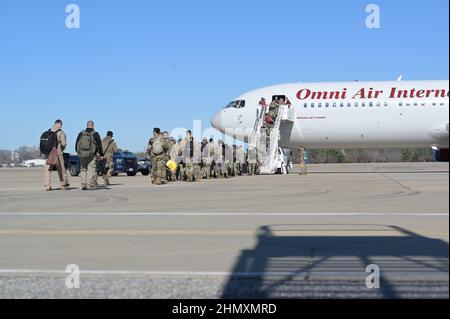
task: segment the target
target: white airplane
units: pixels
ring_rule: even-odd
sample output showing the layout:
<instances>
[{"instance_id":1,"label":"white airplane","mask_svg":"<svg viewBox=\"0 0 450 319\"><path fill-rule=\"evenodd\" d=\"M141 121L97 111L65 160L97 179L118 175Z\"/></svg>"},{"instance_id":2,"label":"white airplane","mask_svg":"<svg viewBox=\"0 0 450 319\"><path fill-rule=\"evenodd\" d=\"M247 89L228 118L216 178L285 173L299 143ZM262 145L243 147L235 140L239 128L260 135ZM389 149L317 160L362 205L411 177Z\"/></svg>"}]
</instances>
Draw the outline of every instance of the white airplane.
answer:
<instances>
[{"instance_id":1,"label":"white airplane","mask_svg":"<svg viewBox=\"0 0 450 319\"><path fill-rule=\"evenodd\" d=\"M301 146L308 148L415 148L428 147L441 150L439 160L448 161L449 138L449 80L423 81L402 81L400 77L398 81L315 83L295 83L270 86L245 93L235 99L213 117L211 121L212 126L226 135L248 143L254 133L256 120L263 106L276 98L281 97L286 101L293 116L291 121L281 122L279 129L279 147L293 149Z\"/></svg>"}]
</instances>

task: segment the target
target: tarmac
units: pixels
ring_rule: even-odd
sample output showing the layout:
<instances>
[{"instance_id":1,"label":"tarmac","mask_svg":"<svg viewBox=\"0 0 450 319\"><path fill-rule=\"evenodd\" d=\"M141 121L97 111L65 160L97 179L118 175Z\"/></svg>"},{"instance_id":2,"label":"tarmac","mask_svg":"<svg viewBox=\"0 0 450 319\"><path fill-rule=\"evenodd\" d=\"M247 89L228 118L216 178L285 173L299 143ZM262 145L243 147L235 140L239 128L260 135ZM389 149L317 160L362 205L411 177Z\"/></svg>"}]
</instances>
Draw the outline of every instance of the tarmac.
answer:
<instances>
[{"instance_id":1,"label":"tarmac","mask_svg":"<svg viewBox=\"0 0 450 319\"><path fill-rule=\"evenodd\" d=\"M0 298L449 298L449 292L449 167L448 163L397 163L393 164L338 164L308 165L308 175L241 176L230 179L204 180L194 183L179 182L161 186L151 185L149 177L139 176L134 177L120 176L112 179L112 186L102 186L96 191L81 191L79 178L70 178L71 188L67 191L58 190L57 173L53 175L55 191L43 192L43 168L0 168ZM80 288L70 289L66 288L66 266L74 264L80 268ZM367 286L366 279L374 268L380 272L380 287Z\"/></svg>"}]
</instances>

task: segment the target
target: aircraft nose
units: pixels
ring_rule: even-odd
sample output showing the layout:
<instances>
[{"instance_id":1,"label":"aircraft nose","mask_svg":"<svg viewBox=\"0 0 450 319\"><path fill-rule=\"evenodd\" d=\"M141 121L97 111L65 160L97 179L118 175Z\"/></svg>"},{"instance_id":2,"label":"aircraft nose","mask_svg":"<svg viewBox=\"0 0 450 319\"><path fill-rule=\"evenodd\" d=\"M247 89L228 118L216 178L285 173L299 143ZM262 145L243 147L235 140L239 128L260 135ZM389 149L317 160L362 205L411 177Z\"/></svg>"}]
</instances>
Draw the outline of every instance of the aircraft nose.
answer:
<instances>
[{"instance_id":1,"label":"aircraft nose","mask_svg":"<svg viewBox=\"0 0 450 319\"><path fill-rule=\"evenodd\" d=\"M215 114L211 120L211 126L220 131L222 131L223 127L222 126L222 119L221 112L219 112Z\"/></svg>"}]
</instances>

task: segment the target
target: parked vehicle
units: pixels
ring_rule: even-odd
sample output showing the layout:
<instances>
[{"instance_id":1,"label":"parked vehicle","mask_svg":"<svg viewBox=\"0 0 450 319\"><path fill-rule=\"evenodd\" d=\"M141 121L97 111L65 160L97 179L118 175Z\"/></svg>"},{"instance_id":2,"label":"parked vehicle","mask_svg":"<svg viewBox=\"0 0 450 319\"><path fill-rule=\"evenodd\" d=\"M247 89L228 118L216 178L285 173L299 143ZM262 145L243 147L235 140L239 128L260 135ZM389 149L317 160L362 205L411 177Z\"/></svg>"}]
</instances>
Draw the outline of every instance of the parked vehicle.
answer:
<instances>
[{"instance_id":1,"label":"parked vehicle","mask_svg":"<svg viewBox=\"0 0 450 319\"><path fill-rule=\"evenodd\" d=\"M138 160L136 156L132 152L119 150L113 156L114 167L114 171L113 175L116 176L121 173L125 173L129 176L135 176L138 171ZM71 176L79 176L81 169L80 159L78 155L72 155L69 157L69 161L68 168ZM99 162L97 169L99 176L103 173L105 168L102 166L102 162Z\"/></svg>"},{"instance_id":2,"label":"parked vehicle","mask_svg":"<svg viewBox=\"0 0 450 319\"><path fill-rule=\"evenodd\" d=\"M147 176L149 175L152 169L152 165L150 160L146 158L138 158L138 172L142 173L142 175Z\"/></svg>"}]
</instances>

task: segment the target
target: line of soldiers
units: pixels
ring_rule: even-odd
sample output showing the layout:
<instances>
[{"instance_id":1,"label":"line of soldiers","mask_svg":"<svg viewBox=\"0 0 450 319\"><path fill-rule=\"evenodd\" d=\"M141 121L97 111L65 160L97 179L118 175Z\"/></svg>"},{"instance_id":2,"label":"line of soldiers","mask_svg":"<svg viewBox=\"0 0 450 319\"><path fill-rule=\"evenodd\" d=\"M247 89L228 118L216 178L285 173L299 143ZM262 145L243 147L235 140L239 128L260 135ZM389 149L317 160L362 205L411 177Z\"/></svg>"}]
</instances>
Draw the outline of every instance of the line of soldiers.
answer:
<instances>
[{"instance_id":1,"label":"line of soldiers","mask_svg":"<svg viewBox=\"0 0 450 319\"><path fill-rule=\"evenodd\" d=\"M168 184L168 182L181 181L194 182L202 179L215 178L227 178L242 175L244 171L244 166L248 163L248 174L253 175L258 173L258 154L256 148L250 148L246 154L242 146L229 146L219 139L216 144L213 139L209 139L203 138L202 142L197 142L189 129L186 133L186 137L177 141L166 132L161 132L160 128L154 128L153 135L150 139L148 144L147 151L148 158L152 161L152 183L156 185Z\"/></svg>"},{"instance_id":2,"label":"line of soldiers","mask_svg":"<svg viewBox=\"0 0 450 319\"><path fill-rule=\"evenodd\" d=\"M152 162L152 183L158 185L179 180L191 182L211 178L229 178L235 176L243 175L246 163L248 175L258 174L259 163L258 159L263 157L259 155L256 148L249 148L246 154L242 146L229 146L219 139L216 144L213 139L203 139L201 143L195 140L190 129L186 133L186 137L177 141L166 132L161 132L160 128L155 128L147 149L148 156ZM113 155L119 149L113 138L113 132L108 130L106 138L101 139L100 134L95 129L93 121L88 121L85 129L79 133L75 146L76 151L80 158L81 169L80 173L82 190L90 190L98 188L98 176L97 171L98 161L104 161L105 170L103 176L105 185L110 185L110 178L114 171ZM64 123L60 120L56 120L53 127L49 130L56 134L57 163L45 166L44 186L46 191L52 191L51 172L57 170L62 190L67 190L70 186L64 157L67 146L67 138L65 133L62 129ZM171 162L175 165L167 165ZM46 160L50 156L46 155Z\"/></svg>"}]
</instances>

